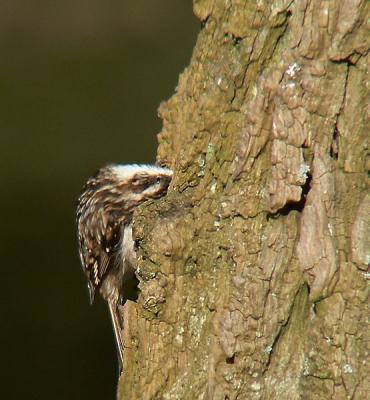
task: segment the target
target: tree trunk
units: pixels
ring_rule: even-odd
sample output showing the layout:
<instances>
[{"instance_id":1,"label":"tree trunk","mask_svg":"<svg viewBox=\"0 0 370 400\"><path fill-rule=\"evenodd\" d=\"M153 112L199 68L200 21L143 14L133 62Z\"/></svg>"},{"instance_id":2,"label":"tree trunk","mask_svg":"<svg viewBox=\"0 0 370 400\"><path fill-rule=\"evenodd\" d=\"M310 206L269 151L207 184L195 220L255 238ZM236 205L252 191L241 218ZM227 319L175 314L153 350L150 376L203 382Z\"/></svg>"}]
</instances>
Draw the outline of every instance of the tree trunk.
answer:
<instances>
[{"instance_id":1,"label":"tree trunk","mask_svg":"<svg viewBox=\"0 0 370 400\"><path fill-rule=\"evenodd\" d=\"M194 0L194 11L203 23L189 66L181 76L176 94L159 108L165 125L159 137L159 158L167 160L176 172L168 196L140 210L135 220L141 295L137 303L129 302L123 307L126 347L123 373L119 385L119 399L366 399L370 392L369 366L370 338L369 314L370 212L369 175L370 166L369 79L370 68L369 43L370 2L366 0L241 1Z\"/></svg>"}]
</instances>

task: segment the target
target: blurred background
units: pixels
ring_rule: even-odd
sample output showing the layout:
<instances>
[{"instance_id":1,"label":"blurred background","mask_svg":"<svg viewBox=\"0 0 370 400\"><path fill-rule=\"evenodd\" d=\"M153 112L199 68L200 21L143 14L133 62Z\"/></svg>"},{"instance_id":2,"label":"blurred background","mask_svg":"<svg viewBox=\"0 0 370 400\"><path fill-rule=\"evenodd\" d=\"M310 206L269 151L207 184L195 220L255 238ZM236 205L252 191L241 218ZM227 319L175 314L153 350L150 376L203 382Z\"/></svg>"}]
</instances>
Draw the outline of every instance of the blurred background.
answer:
<instances>
[{"instance_id":1,"label":"blurred background","mask_svg":"<svg viewBox=\"0 0 370 400\"><path fill-rule=\"evenodd\" d=\"M115 1L82 0L76 1L13 0L0 2L0 109L1 217L2 281L1 290L1 347L2 357L0 398L8 399L115 399L118 374L116 352L107 304L98 295L94 306L90 306L86 281L79 261L74 215L76 199L86 179L100 167L109 162L126 163L154 163L157 144L156 134L162 129L156 112L160 102L172 96L178 81L178 76L189 63L200 25L193 13L191 0L127 0Z\"/></svg>"}]
</instances>

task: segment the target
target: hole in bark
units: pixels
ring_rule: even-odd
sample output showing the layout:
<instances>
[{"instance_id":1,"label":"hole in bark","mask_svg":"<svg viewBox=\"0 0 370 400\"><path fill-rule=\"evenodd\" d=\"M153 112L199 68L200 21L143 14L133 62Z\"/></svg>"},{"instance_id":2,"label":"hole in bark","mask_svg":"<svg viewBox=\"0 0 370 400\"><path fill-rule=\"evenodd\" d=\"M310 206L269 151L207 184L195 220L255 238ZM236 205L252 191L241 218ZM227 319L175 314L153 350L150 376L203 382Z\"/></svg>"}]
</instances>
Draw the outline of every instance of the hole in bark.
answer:
<instances>
[{"instance_id":1,"label":"hole in bark","mask_svg":"<svg viewBox=\"0 0 370 400\"><path fill-rule=\"evenodd\" d=\"M244 38L234 36L233 34L232 36L232 40L234 45L235 45L239 44L242 40Z\"/></svg>"},{"instance_id":2,"label":"hole in bark","mask_svg":"<svg viewBox=\"0 0 370 400\"><path fill-rule=\"evenodd\" d=\"M134 276L129 279L126 280L123 284L123 295L121 300L121 304L125 304L126 300L137 301L139 296L140 291L138 286L139 284L139 280L135 277L137 276Z\"/></svg>"},{"instance_id":3,"label":"hole in bark","mask_svg":"<svg viewBox=\"0 0 370 400\"><path fill-rule=\"evenodd\" d=\"M330 157L336 159L337 161L339 154L339 144L338 142L339 132L336 127L335 129L332 137L332 143L330 149Z\"/></svg>"},{"instance_id":4,"label":"hole in bark","mask_svg":"<svg viewBox=\"0 0 370 400\"><path fill-rule=\"evenodd\" d=\"M234 364L235 358L234 354L232 357L230 357L226 358L226 363L229 364Z\"/></svg>"},{"instance_id":5,"label":"hole in bark","mask_svg":"<svg viewBox=\"0 0 370 400\"><path fill-rule=\"evenodd\" d=\"M309 173L307 173L307 179L304 185L301 186L302 189L302 193L300 201L295 203L288 203L283 207L276 212L277 213L272 213L267 215L267 221L271 218L276 218L280 215L287 215L292 211L297 211L302 212L304 208L306 201L307 196L311 188L312 175Z\"/></svg>"},{"instance_id":6,"label":"hole in bark","mask_svg":"<svg viewBox=\"0 0 370 400\"><path fill-rule=\"evenodd\" d=\"M243 39L243 37L239 37L229 32L226 32L224 35L225 40L230 41L231 41L234 46L238 45Z\"/></svg>"},{"instance_id":7,"label":"hole in bark","mask_svg":"<svg viewBox=\"0 0 370 400\"><path fill-rule=\"evenodd\" d=\"M302 187L302 190L301 203L303 200L305 204L306 198L311 188L312 174L308 173L307 174L307 179L305 183ZM304 204L303 205L304 207ZM302 208L303 210L303 207Z\"/></svg>"}]
</instances>

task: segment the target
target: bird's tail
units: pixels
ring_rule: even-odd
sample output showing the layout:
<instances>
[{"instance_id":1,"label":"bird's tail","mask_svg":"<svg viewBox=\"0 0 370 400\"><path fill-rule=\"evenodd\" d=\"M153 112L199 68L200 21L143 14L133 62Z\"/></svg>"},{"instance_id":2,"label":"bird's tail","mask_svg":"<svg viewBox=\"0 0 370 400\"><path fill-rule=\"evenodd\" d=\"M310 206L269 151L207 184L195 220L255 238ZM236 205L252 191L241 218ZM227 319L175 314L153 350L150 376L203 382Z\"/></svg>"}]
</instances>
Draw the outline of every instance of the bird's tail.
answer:
<instances>
[{"instance_id":1,"label":"bird's tail","mask_svg":"<svg viewBox=\"0 0 370 400\"><path fill-rule=\"evenodd\" d=\"M123 368L123 361L124 343L122 333L123 325L123 321L118 308L116 301L108 300L109 308L113 325L114 332L116 340L116 344L118 357L119 369L119 375L121 375Z\"/></svg>"}]
</instances>

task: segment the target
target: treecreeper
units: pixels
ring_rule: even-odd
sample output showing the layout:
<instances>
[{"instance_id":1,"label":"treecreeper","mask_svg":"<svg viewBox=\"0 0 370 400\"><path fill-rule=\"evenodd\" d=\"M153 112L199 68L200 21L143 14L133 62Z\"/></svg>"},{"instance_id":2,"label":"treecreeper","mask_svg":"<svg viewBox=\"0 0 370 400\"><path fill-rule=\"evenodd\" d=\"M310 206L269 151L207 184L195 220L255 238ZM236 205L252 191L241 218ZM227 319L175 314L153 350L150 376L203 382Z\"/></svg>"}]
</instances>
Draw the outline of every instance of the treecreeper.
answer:
<instances>
[{"instance_id":1,"label":"treecreeper","mask_svg":"<svg viewBox=\"0 0 370 400\"><path fill-rule=\"evenodd\" d=\"M98 288L108 303L113 325L117 346L119 366L119 373L122 374L124 345L122 336L123 322L119 309L126 299L130 299L132 287L129 283L135 280L135 263L136 259L135 244L133 237L133 215L138 206L148 200L158 199L166 195L173 173L170 169L147 165L107 165L94 174L86 183L82 190L77 203L76 217L78 233L80 259L87 279L90 296L90 302L93 303Z\"/></svg>"}]
</instances>

